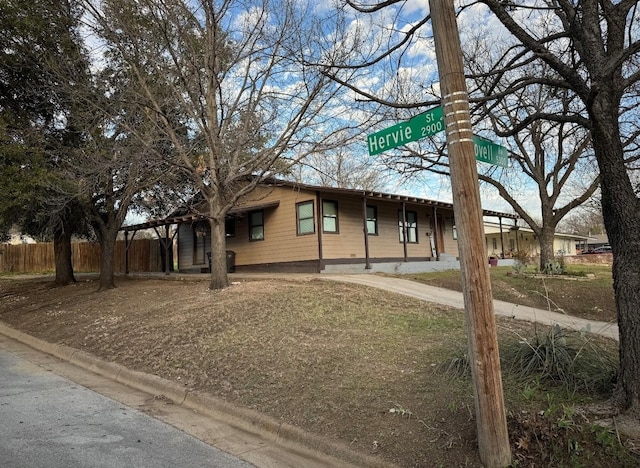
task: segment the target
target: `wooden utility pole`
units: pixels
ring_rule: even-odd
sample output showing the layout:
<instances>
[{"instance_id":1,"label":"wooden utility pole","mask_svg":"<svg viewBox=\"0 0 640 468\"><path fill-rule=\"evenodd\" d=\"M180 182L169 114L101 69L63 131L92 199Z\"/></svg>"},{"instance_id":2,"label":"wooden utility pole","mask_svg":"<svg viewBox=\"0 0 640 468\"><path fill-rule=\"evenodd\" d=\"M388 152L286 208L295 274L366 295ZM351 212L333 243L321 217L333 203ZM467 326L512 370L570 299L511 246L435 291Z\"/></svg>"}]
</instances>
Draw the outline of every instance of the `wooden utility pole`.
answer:
<instances>
[{"instance_id":1,"label":"wooden utility pole","mask_svg":"<svg viewBox=\"0 0 640 468\"><path fill-rule=\"evenodd\" d=\"M454 8L453 0L429 0L444 114L455 218L458 236L470 361L475 391L475 404L480 461L487 467L505 467L511 463L495 320L489 272L485 246L482 211L480 200L478 177L461 48Z\"/></svg>"}]
</instances>

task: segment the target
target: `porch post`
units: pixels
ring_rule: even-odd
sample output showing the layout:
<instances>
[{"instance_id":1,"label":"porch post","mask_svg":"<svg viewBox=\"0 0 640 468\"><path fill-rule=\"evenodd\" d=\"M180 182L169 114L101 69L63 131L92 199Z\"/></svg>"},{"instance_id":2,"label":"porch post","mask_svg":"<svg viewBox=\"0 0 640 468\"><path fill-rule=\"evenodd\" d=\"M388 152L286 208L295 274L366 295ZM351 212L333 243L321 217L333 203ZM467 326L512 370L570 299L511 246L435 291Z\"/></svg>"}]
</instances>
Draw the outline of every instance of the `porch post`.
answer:
<instances>
[{"instance_id":1,"label":"porch post","mask_svg":"<svg viewBox=\"0 0 640 468\"><path fill-rule=\"evenodd\" d=\"M319 273L324 269L323 248L323 235L322 237L323 225L321 201L320 191L316 191L316 209L318 232L318 245L319 269Z\"/></svg>"},{"instance_id":2,"label":"porch post","mask_svg":"<svg viewBox=\"0 0 640 468\"><path fill-rule=\"evenodd\" d=\"M363 198L363 205L362 209L363 219L364 246L365 250L365 269L371 269L369 253L368 231L367 220L367 200L366 195Z\"/></svg>"},{"instance_id":3,"label":"porch post","mask_svg":"<svg viewBox=\"0 0 640 468\"><path fill-rule=\"evenodd\" d=\"M440 262L440 248L438 238L439 238L438 233L439 235L439 226L437 218L437 207L433 206L433 233L434 245L436 253L436 260Z\"/></svg>"},{"instance_id":4,"label":"porch post","mask_svg":"<svg viewBox=\"0 0 640 468\"><path fill-rule=\"evenodd\" d=\"M499 227L500 231L501 249L501 257L504 258L505 258L504 242L503 233L502 218L503 217L499 216Z\"/></svg>"},{"instance_id":5,"label":"porch post","mask_svg":"<svg viewBox=\"0 0 640 468\"><path fill-rule=\"evenodd\" d=\"M126 229L125 232L125 274L129 275L129 250L136 234L139 231L135 230L134 230L130 240L129 238L128 240L128 232Z\"/></svg>"},{"instance_id":6,"label":"porch post","mask_svg":"<svg viewBox=\"0 0 640 468\"><path fill-rule=\"evenodd\" d=\"M128 275L129 273L129 248L128 231L125 230L125 274Z\"/></svg>"},{"instance_id":7,"label":"porch post","mask_svg":"<svg viewBox=\"0 0 640 468\"><path fill-rule=\"evenodd\" d=\"M170 225L168 224L166 225L165 226L165 241L163 242L163 246L165 249L165 275L169 275L170 274L169 255L170 251L169 232Z\"/></svg>"},{"instance_id":8,"label":"porch post","mask_svg":"<svg viewBox=\"0 0 640 468\"><path fill-rule=\"evenodd\" d=\"M404 262L407 262L408 253L407 248L407 237L406 214L406 204L404 201L402 204L402 222L403 244L403 248Z\"/></svg>"}]
</instances>

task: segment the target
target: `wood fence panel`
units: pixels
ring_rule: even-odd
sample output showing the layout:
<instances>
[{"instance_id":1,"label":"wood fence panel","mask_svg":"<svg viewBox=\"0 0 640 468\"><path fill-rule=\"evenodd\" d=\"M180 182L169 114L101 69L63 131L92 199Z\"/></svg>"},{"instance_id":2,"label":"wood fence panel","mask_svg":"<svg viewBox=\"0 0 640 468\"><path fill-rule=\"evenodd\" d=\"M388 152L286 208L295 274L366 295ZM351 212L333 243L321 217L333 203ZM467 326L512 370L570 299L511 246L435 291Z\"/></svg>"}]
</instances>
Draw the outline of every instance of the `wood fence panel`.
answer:
<instances>
[{"instance_id":1,"label":"wood fence panel","mask_svg":"<svg viewBox=\"0 0 640 468\"><path fill-rule=\"evenodd\" d=\"M6 244L0 245L0 271L7 271L19 273L42 273L55 271L55 263L53 243L39 243L35 244L20 244L14 245ZM129 272L157 272L162 271L162 251L159 240L145 239L139 239L131 242L129 253ZM100 272L101 253L99 244L90 242L73 242L72 247L72 261L74 272ZM114 253L114 271L118 273L125 273L125 241L117 241Z\"/></svg>"},{"instance_id":2,"label":"wood fence panel","mask_svg":"<svg viewBox=\"0 0 640 468\"><path fill-rule=\"evenodd\" d=\"M99 272L100 268L100 260L101 258L100 247L98 243L84 242L74 242L72 245L72 263L74 272Z\"/></svg>"}]
</instances>

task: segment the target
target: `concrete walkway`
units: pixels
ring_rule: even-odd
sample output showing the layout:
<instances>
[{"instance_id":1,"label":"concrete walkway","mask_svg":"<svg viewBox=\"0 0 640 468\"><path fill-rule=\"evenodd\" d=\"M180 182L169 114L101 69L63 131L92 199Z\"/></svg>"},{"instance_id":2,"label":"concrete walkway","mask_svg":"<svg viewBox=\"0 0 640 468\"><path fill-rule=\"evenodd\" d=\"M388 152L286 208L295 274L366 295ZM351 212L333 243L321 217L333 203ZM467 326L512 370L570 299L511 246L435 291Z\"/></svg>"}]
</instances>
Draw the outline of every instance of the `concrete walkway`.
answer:
<instances>
[{"instance_id":1,"label":"concrete walkway","mask_svg":"<svg viewBox=\"0 0 640 468\"><path fill-rule=\"evenodd\" d=\"M446 305L464 310L463 296L461 292L436 287L413 281L398 278L374 275L356 274L358 275L320 275L321 279L346 282L373 287L417 298L426 301ZM584 319L571 316L561 313L519 305L502 301L494 300L494 310L496 315L511 317L517 319L549 325L557 324L563 327L579 331L583 330L615 340L619 340L618 328L617 324Z\"/></svg>"}]
</instances>

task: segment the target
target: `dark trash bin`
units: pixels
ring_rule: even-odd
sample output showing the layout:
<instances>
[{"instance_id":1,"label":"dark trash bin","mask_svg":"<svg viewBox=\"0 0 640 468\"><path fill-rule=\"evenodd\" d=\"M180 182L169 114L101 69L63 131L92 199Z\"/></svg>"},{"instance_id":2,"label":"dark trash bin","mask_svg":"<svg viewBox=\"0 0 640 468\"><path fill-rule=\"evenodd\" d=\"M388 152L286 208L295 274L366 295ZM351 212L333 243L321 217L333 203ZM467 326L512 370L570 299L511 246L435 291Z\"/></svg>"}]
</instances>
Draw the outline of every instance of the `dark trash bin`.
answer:
<instances>
[{"instance_id":1,"label":"dark trash bin","mask_svg":"<svg viewBox=\"0 0 640 468\"><path fill-rule=\"evenodd\" d=\"M235 259L236 255L234 251L228 251L230 250L226 251L226 257L227 273L231 273L235 272Z\"/></svg>"},{"instance_id":2,"label":"dark trash bin","mask_svg":"<svg viewBox=\"0 0 640 468\"><path fill-rule=\"evenodd\" d=\"M496 257L490 257L489 260L489 264L493 267L497 266L498 264L498 258Z\"/></svg>"},{"instance_id":3,"label":"dark trash bin","mask_svg":"<svg viewBox=\"0 0 640 468\"><path fill-rule=\"evenodd\" d=\"M227 273L231 273L235 272L235 255L236 255L234 251L226 251L226 261ZM209 272L211 272L211 252L207 253L208 258Z\"/></svg>"}]
</instances>

